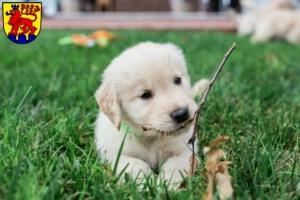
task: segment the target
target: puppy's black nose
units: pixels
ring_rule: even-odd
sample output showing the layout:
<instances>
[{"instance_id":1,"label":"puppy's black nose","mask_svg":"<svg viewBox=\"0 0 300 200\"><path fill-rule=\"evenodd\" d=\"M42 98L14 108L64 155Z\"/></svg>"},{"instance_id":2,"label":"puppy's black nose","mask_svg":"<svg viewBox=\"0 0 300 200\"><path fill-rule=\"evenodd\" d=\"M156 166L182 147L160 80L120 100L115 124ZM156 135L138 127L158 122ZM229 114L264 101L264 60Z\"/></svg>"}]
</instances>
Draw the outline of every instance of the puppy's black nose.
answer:
<instances>
[{"instance_id":1,"label":"puppy's black nose","mask_svg":"<svg viewBox=\"0 0 300 200\"><path fill-rule=\"evenodd\" d=\"M179 123L183 122L189 118L189 113L187 108L182 108L175 110L170 114L172 119L176 122Z\"/></svg>"}]
</instances>

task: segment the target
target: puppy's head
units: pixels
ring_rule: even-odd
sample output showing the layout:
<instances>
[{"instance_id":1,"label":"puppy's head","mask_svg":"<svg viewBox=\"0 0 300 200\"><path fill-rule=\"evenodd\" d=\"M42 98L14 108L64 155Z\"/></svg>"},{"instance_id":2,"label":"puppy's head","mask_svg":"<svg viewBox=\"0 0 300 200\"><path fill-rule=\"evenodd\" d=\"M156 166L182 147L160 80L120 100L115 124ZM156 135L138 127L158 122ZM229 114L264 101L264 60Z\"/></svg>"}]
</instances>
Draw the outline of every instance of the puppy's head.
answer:
<instances>
[{"instance_id":1,"label":"puppy's head","mask_svg":"<svg viewBox=\"0 0 300 200\"><path fill-rule=\"evenodd\" d=\"M95 96L101 110L116 126L119 130L121 122L128 124L133 129L139 132L144 125L152 129L143 133L143 135L153 136L159 134L179 134L185 132L188 127L182 128L181 124L191 120L194 116L197 106L194 100L189 78L184 57L181 50L176 46L170 43L164 44L147 42L139 44L124 51L121 55L114 59L104 72L102 85L97 91Z\"/></svg>"}]
</instances>

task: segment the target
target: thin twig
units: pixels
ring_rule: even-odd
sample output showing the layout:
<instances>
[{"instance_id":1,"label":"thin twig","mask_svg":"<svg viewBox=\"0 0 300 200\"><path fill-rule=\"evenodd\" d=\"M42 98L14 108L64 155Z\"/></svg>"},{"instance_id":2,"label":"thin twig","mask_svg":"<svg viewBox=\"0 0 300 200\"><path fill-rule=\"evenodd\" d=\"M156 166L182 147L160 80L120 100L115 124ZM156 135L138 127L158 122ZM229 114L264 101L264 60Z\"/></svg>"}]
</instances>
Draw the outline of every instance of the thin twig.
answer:
<instances>
[{"instance_id":1,"label":"thin twig","mask_svg":"<svg viewBox=\"0 0 300 200\"><path fill-rule=\"evenodd\" d=\"M223 60L222 61L212 79L210 82L208 87L202 98L194 115L194 125L193 134L191 138L189 139L188 144L192 144L193 153L193 159L194 158L194 142L195 142L197 133L197 123L199 116L201 108L202 108L206 101L206 99L217 77L220 72L221 72L224 65L231 54L235 49L236 48L236 44L234 43L232 46L224 56ZM195 163L193 163L192 166L194 166L194 164ZM192 161L194 162L194 159ZM191 170L194 171L194 169Z\"/></svg>"}]
</instances>

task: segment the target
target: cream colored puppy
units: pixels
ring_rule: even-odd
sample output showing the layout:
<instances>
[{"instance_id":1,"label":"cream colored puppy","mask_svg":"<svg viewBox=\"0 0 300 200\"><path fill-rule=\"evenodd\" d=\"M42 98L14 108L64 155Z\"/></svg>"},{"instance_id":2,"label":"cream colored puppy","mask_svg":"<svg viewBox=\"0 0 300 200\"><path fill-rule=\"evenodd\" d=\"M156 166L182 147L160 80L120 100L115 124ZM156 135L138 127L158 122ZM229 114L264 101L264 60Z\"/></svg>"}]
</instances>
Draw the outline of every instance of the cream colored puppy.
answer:
<instances>
[{"instance_id":1,"label":"cream colored puppy","mask_svg":"<svg viewBox=\"0 0 300 200\"><path fill-rule=\"evenodd\" d=\"M255 29L253 35L251 39L252 42L256 42L267 41L273 38L275 38L284 39L290 43L295 44L300 44L300 12L281 9L283 10L278 10L268 13L263 14L265 15L261 15L259 19L257 19L257 24L255 25Z\"/></svg>"},{"instance_id":2,"label":"cream colored puppy","mask_svg":"<svg viewBox=\"0 0 300 200\"><path fill-rule=\"evenodd\" d=\"M284 39L290 43L296 44L300 44L300 12L294 10L298 5L289 0L281 0L271 1L265 5L259 8L255 5L253 1L247 0L242 0L241 3L243 7L251 11L243 15L238 15L231 12L227 13L237 21L237 27L238 35L244 35L253 33L251 40L253 43L257 42L268 41L275 38Z\"/></svg>"},{"instance_id":3,"label":"cream colored puppy","mask_svg":"<svg viewBox=\"0 0 300 200\"><path fill-rule=\"evenodd\" d=\"M187 145L187 143L192 134L191 125L182 128L181 124L191 120L197 108L192 90L184 56L181 50L176 46L170 43L162 44L148 42L144 42L132 47L126 50L113 60L104 72L102 84L95 94L96 99L101 110L97 119L95 136L97 149L100 151L102 157L109 159L115 165L116 158L127 128L128 132L120 159L117 168L118 174L127 166L125 172L131 173L134 178L140 178L151 173L151 169L157 169L162 163L162 177L169 182L171 188L177 188L182 181L185 174L184 170L189 170L189 158L192 152ZM201 92L208 86L208 81L202 80L194 89L195 92ZM142 126L146 126L152 129L147 131L143 130Z\"/></svg>"}]
</instances>

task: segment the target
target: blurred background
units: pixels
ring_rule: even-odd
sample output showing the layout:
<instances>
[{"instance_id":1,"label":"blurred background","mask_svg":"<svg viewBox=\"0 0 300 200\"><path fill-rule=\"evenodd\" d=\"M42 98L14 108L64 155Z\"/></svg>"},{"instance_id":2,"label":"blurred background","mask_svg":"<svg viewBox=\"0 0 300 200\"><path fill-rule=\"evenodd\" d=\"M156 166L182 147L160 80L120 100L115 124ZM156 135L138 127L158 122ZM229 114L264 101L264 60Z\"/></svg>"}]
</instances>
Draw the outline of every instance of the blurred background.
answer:
<instances>
[{"instance_id":1,"label":"blurred background","mask_svg":"<svg viewBox=\"0 0 300 200\"><path fill-rule=\"evenodd\" d=\"M225 16L219 15L219 13L231 8L239 12L242 10L238 0L150 0L64 0L40 0L43 4L43 20L42 28L45 29L148 29L157 30L168 29L211 30L224 30L231 31L235 29L234 23ZM5 2L15 2L13 0L9 1L5 0ZM22 2L22 0L17 0L16 2ZM30 1L23 0L25 3Z\"/></svg>"},{"instance_id":2,"label":"blurred background","mask_svg":"<svg viewBox=\"0 0 300 200\"><path fill-rule=\"evenodd\" d=\"M218 12L230 7L240 10L239 0L138 0L140 1L132 0L42 0L37 2L43 2L44 6L44 14L48 16L54 16L59 12L63 13L86 12L172 12L190 12L188 11L194 12L201 11ZM31 0L11 0L0 1L3 2L36 2Z\"/></svg>"},{"instance_id":3,"label":"blurred background","mask_svg":"<svg viewBox=\"0 0 300 200\"><path fill-rule=\"evenodd\" d=\"M40 0L43 4L43 16L42 29L139 29L162 30L178 29L183 30L209 30L236 31L236 26L235 19L225 14L229 10L238 13L244 13L248 9L241 5L241 0ZM248 0L259 6L274 4L278 4L278 2L284 2L286 7L299 7L299 0ZM5 2L15 2L12 0L5 0ZM30 2L30 0L23 0L23 2ZM16 2L22 2L22 0L17 0Z\"/></svg>"}]
</instances>

